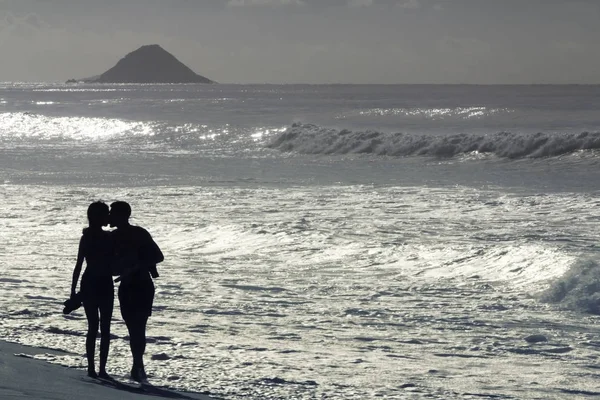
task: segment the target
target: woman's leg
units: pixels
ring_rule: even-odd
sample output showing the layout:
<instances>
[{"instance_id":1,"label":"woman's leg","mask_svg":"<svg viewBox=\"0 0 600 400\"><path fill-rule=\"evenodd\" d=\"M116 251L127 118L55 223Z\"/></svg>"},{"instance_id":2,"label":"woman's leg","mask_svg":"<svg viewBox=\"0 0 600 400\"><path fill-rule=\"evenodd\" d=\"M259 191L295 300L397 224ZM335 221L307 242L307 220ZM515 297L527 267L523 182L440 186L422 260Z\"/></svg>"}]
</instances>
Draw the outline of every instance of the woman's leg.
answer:
<instances>
[{"instance_id":1,"label":"woman's leg","mask_svg":"<svg viewBox=\"0 0 600 400\"><path fill-rule=\"evenodd\" d=\"M100 329L101 333L100 356L100 362L99 371L100 375L107 376L106 367L110 344L110 334L111 320L113 311L114 295L112 295L106 297L100 307Z\"/></svg>"},{"instance_id":2,"label":"woman's leg","mask_svg":"<svg viewBox=\"0 0 600 400\"><path fill-rule=\"evenodd\" d=\"M95 345L99 324L98 305L93 302L88 301L84 303L84 308L88 323L88 329L86 337L86 355L88 363L88 376L92 377L96 377L94 358L95 360Z\"/></svg>"}]
</instances>

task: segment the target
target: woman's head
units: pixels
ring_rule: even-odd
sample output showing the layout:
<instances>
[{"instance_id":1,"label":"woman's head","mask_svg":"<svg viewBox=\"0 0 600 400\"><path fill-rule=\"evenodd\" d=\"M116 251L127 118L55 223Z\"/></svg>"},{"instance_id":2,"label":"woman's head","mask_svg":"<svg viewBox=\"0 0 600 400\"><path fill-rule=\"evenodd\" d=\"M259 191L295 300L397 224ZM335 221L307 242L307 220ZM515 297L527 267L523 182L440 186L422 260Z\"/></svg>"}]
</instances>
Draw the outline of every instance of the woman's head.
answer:
<instances>
[{"instance_id":1,"label":"woman's head","mask_svg":"<svg viewBox=\"0 0 600 400\"><path fill-rule=\"evenodd\" d=\"M104 226L108 224L109 209L108 205L101 201L98 201L93 203L88 207L87 214L90 227L100 227Z\"/></svg>"}]
</instances>

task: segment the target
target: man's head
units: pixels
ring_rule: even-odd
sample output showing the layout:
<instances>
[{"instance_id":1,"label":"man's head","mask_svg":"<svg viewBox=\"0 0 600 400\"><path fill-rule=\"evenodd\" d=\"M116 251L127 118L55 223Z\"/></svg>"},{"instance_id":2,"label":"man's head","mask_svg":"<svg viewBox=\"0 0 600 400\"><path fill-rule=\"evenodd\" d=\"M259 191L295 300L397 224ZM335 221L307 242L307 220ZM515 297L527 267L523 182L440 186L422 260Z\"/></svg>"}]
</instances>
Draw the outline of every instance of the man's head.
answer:
<instances>
[{"instance_id":1,"label":"man's head","mask_svg":"<svg viewBox=\"0 0 600 400\"><path fill-rule=\"evenodd\" d=\"M126 202L122 201L116 201L111 204L110 209L110 216L109 218L111 227L117 227L125 225L129 223L128 221L131 215L131 209L130 205Z\"/></svg>"}]
</instances>

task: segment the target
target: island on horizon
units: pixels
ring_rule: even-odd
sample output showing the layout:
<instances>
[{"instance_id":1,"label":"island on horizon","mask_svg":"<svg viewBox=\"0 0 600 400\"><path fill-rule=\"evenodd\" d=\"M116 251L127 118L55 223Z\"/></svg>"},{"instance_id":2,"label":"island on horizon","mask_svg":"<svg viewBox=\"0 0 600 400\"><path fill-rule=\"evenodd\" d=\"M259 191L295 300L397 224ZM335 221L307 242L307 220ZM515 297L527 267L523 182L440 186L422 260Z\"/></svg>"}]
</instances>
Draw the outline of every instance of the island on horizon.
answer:
<instances>
[{"instance_id":1,"label":"island on horizon","mask_svg":"<svg viewBox=\"0 0 600 400\"><path fill-rule=\"evenodd\" d=\"M147 84L152 83L196 83L211 84L216 82L198 74L185 65L170 53L157 44L143 46L125 56L113 67L100 75L89 78L77 79L69 79L66 83L143 83Z\"/></svg>"}]
</instances>

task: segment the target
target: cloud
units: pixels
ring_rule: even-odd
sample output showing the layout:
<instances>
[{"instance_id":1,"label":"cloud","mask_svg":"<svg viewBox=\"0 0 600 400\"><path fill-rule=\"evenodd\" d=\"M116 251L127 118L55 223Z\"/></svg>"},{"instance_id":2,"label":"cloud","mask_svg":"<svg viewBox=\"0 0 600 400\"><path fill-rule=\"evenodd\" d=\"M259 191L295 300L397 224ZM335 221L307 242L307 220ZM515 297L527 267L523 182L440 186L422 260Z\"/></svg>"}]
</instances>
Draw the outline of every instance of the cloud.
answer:
<instances>
[{"instance_id":1,"label":"cloud","mask_svg":"<svg viewBox=\"0 0 600 400\"><path fill-rule=\"evenodd\" d=\"M302 6L306 3L302 0L229 0L227 4L228 7L249 6L284 6L291 5Z\"/></svg>"},{"instance_id":2,"label":"cloud","mask_svg":"<svg viewBox=\"0 0 600 400\"><path fill-rule=\"evenodd\" d=\"M3 34L0 38L0 44L4 40L6 40L7 35L26 37L31 37L37 34L38 31L42 29L48 28L48 25L41 20L36 14L28 14L24 16L16 16L8 12L2 20L0 18L0 30Z\"/></svg>"},{"instance_id":3,"label":"cloud","mask_svg":"<svg viewBox=\"0 0 600 400\"><path fill-rule=\"evenodd\" d=\"M348 6L351 7L368 7L373 5L374 1L375 0L349 0L348 2Z\"/></svg>"},{"instance_id":4,"label":"cloud","mask_svg":"<svg viewBox=\"0 0 600 400\"><path fill-rule=\"evenodd\" d=\"M404 1L403 1L396 3L397 7L403 8L406 9L417 9L421 6L418 0L406 0Z\"/></svg>"},{"instance_id":5,"label":"cloud","mask_svg":"<svg viewBox=\"0 0 600 400\"><path fill-rule=\"evenodd\" d=\"M29 25L39 29L45 26L45 25L41 19L35 14L28 14L27 16L23 18L23 21Z\"/></svg>"},{"instance_id":6,"label":"cloud","mask_svg":"<svg viewBox=\"0 0 600 400\"><path fill-rule=\"evenodd\" d=\"M578 53L582 53L586 51L586 47L584 44L569 40L559 40L553 44L556 49L562 52L567 53L577 52Z\"/></svg>"}]
</instances>

